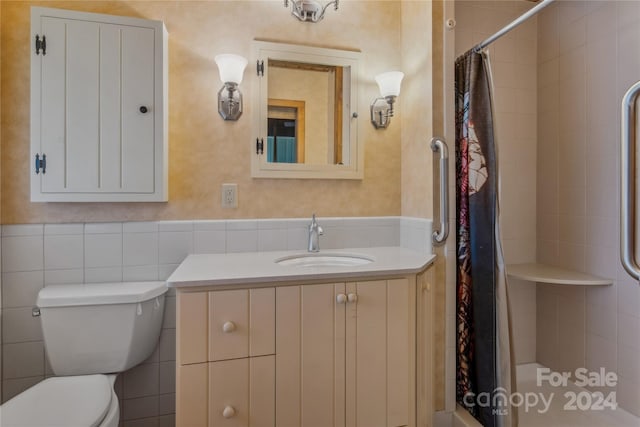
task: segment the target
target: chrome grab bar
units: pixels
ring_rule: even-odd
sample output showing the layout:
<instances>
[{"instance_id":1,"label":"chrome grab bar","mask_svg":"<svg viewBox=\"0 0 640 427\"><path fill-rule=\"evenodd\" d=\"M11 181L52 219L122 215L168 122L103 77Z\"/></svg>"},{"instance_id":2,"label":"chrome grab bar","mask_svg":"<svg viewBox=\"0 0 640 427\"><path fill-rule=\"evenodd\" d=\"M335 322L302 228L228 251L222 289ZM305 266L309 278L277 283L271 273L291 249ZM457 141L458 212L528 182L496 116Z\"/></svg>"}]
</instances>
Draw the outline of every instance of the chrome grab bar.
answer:
<instances>
[{"instance_id":1,"label":"chrome grab bar","mask_svg":"<svg viewBox=\"0 0 640 427\"><path fill-rule=\"evenodd\" d=\"M449 233L448 204L448 149L446 143L443 138L433 137L431 141L431 148L433 152L440 151L440 227L439 231L434 231L432 237L433 243L437 245L444 243L447 238Z\"/></svg>"},{"instance_id":2,"label":"chrome grab bar","mask_svg":"<svg viewBox=\"0 0 640 427\"><path fill-rule=\"evenodd\" d=\"M634 148L636 144L636 114L635 103L640 93L640 81L629 88L622 100L621 129L621 179L620 186L621 190L620 199L621 206L620 215L620 255L622 264L626 271L636 280L640 280L640 268L637 263L635 255L635 238L636 228L634 218L636 205L635 196L636 188L635 165L636 161Z\"/></svg>"}]
</instances>

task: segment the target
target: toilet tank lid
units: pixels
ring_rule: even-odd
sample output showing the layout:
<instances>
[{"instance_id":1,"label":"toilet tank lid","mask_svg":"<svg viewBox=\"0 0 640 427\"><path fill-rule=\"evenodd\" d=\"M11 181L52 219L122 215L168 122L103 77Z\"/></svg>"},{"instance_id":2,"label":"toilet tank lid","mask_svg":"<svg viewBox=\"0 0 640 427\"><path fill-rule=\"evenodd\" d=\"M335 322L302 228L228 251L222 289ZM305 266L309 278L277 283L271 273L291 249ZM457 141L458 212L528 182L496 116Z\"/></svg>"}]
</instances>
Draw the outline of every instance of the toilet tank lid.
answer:
<instances>
[{"instance_id":1,"label":"toilet tank lid","mask_svg":"<svg viewBox=\"0 0 640 427\"><path fill-rule=\"evenodd\" d=\"M168 289L165 282L157 281L152 281L148 282L124 282L89 284L55 285L48 286L40 290L37 300L37 306L41 308L46 307L80 306L95 305L137 303L149 300L164 294Z\"/></svg>"}]
</instances>

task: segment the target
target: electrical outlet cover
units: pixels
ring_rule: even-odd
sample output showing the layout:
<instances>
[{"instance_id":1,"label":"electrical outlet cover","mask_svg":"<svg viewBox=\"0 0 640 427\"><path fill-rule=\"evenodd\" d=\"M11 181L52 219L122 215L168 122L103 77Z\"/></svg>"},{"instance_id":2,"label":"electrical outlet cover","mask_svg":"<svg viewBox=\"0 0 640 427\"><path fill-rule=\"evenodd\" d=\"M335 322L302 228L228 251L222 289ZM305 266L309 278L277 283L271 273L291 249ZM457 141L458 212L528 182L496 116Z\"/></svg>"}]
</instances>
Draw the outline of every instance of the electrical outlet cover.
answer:
<instances>
[{"instance_id":1,"label":"electrical outlet cover","mask_svg":"<svg viewBox=\"0 0 640 427\"><path fill-rule=\"evenodd\" d=\"M237 208L238 205L237 200L237 184L233 183L234 184L222 184L222 188L221 205L224 208Z\"/></svg>"}]
</instances>

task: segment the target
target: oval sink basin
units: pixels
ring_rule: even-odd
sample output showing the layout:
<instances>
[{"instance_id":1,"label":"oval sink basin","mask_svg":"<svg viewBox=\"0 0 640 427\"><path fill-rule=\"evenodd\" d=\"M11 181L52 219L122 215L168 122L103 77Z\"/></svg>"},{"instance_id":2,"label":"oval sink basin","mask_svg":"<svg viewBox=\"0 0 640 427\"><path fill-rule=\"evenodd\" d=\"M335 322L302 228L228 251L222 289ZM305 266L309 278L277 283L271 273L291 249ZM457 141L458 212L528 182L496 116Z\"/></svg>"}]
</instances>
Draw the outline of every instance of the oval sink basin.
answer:
<instances>
[{"instance_id":1,"label":"oval sink basin","mask_svg":"<svg viewBox=\"0 0 640 427\"><path fill-rule=\"evenodd\" d=\"M308 254L294 255L281 258L275 260L275 263L284 266L317 267L342 267L366 265L374 261L375 260L364 255L352 254L330 254L310 253Z\"/></svg>"}]
</instances>

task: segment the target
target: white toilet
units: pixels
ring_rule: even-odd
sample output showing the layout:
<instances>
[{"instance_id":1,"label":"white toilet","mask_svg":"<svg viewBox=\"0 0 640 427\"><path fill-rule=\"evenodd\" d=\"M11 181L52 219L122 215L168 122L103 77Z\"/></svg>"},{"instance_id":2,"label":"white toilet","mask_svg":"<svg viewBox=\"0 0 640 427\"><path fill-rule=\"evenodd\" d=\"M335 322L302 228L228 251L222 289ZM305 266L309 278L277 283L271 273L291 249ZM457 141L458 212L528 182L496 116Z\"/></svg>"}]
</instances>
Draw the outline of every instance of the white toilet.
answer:
<instances>
[{"instance_id":1,"label":"white toilet","mask_svg":"<svg viewBox=\"0 0 640 427\"><path fill-rule=\"evenodd\" d=\"M21 426L28 427L97 427L116 427L119 421L119 405L113 386L117 373L122 372L140 363L150 356L157 344L161 328L164 310L164 295L167 290L165 282L126 282L102 284L49 286L41 290L38 296L37 305L40 311L44 342L51 367L57 376L46 379L8 401L0 407L0 426L5 427Z\"/></svg>"}]
</instances>

